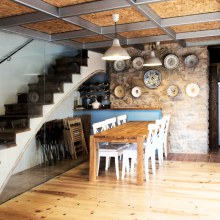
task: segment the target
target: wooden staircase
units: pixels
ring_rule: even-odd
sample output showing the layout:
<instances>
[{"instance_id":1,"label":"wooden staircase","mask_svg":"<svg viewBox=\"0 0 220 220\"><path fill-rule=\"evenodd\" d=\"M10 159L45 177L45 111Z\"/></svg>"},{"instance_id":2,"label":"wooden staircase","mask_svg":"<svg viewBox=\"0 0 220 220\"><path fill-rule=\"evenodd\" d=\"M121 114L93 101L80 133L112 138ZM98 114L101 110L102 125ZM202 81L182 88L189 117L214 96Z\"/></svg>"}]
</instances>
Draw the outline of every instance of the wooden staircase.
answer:
<instances>
[{"instance_id":1,"label":"wooden staircase","mask_svg":"<svg viewBox=\"0 0 220 220\"><path fill-rule=\"evenodd\" d=\"M83 53L74 57L61 58L56 60L56 65L48 67L48 73L44 75L38 75L38 83L34 83L28 84L28 93L17 93L17 103L9 104L5 104L5 115L0 115L0 147L9 147L16 146L16 134L21 132L30 131L30 118L42 117L43 111L43 105L49 105L54 103L53 96L54 93L63 93L63 89L64 83L72 83L72 74L80 74L80 66L87 66L87 62L88 54L86 50Z\"/></svg>"}]
</instances>

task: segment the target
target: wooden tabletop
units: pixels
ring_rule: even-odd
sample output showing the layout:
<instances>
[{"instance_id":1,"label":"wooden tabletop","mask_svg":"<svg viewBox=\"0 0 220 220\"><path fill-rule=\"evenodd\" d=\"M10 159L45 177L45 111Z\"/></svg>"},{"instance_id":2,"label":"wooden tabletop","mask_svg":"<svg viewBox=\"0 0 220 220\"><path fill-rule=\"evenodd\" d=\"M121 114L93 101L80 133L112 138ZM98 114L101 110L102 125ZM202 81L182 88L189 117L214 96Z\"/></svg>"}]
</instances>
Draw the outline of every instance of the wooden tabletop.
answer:
<instances>
[{"instance_id":1,"label":"wooden tabletop","mask_svg":"<svg viewBox=\"0 0 220 220\"><path fill-rule=\"evenodd\" d=\"M111 138L111 137L113 138L118 137L116 138L134 139L138 137L146 137L148 133L148 126L150 123L154 123L155 122L147 121L131 121L111 129L98 133L93 136L96 138L104 138L106 137Z\"/></svg>"}]
</instances>

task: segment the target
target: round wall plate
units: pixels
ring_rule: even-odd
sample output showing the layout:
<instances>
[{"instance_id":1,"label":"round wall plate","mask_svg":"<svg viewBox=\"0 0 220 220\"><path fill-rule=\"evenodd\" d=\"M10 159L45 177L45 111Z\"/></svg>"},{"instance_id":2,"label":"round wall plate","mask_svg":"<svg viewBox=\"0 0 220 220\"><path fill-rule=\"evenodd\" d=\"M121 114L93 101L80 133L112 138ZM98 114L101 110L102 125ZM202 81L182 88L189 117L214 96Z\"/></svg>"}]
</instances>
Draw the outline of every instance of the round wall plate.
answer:
<instances>
[{"instance_id":1,"label":"round wall plate","mask_svg":"<svg viewBox=\"0 0 220 220\"><path fill-rule=\"evenodd\" d=\"M137 87L133 87L131 91L132 96L136 98L140 97L142 93L142 92L141 88L136 86Z\"/></svg>"},{"instance_id":2,"label":"round wall plate","mask_svg":"<svg viewBox=\"0 0 220 220\"><path fill-rule=\"evenodd\" d=\"M191 68L195 67L198 63L198 61L199 61L197 56L195 55L188 55L185 59L185 65L190 68Z\"/></svg>"},{"instance_id":3,"label":"round wall plate","mask_svg":"<svg viewBox=\"0 0 220 220\"><path fill-rule=\"evenodd\" d=\"M115 87L114 92L115 96L118 98L123 98L125 95L125 90L124 86L120 85L119 85Z\"/></svg>"},{"instance_id":4,"label":"round wall plate","mask_svg":"<svg viewBox=\"0 0 220 220\"><path fill-rule=\"evenodd\" d=\"M166 56L164 60L164 66L168 69L173 70L171 69L176 69L178 67L179 63L179 59L176 55L172 54L170 54Z\"/></svg>"},{"instance_id":5,"label":"round wall plate","mask_svg":"<svg viewBox=\"0 0 220 220\"><path fill-rule=\"evenodd\" d=\"M38 93L36 92L32 92L28 93L28 101L32 103L37 103L39 101L39 97L40 98Z\"/></svg>"},{"instance_id":6,"label":"round wall plate","mask_svg":"<svg viewBox=\"0 0 220 220\"><path fill-rule=\"evenodd\" d=\"M179 91L178 87L175 85L170 85L167 90L167 94L171 97L173 97L177 96L177 95Z\"/></svg>"},{"instance_id":7,"label":"round wall plate","mask_svg":"<svg viewBox=\"0 0 220 220\"><path fill-rule=\"evenodd\" d=\"M141 70L143 68L144 60L142 57L137 57L133 60L132 64L134 68L134 69L139 70Z\"/></svg>"},{"instance_id":8,"label":"round wall plate","mask_svg":"<svg viewBox=\"0 0 220 220\"><path fill-rule=\"evenodd\" d=\"M125 66L125 61L123 60L118 60L114 62L114 67L115 71L119 72L124 70L126 65Z\"/></svg>"},{"instance_id":9,"label":"round wall plate","mask_svg":"<svg viewBox=\"0 0 220 220\"><path fill-rule=\"evenodd\" d=\"M186 90L186 94L191 97L195 97L198 96L199 92L200 92L200 88L199 88L198 84L194 83L191 83L187 85Z\"/></svg>"},{"instance_id":10,"label":"round wall plate","mask_svg":"<svg viewBox=\"0 0 220 220\"><path fill-rule=\"evenodd\" d=\"M157 70L147 70L149 71L145 72L144 77L144 84L149 88L156 88L160 85L161 81L161 75L159 71Z\"/></svg>"}]
</instances>

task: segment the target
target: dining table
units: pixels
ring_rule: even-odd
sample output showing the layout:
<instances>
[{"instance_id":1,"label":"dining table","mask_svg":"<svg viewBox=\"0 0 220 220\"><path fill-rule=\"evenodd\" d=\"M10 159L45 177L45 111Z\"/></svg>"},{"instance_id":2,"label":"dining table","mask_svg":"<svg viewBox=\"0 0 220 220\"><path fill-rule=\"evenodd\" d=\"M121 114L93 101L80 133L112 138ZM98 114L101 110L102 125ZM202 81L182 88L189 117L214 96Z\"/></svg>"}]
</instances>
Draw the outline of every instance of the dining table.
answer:
<instances>
[{"instance_id":1,"label":"dining table","mask_svg":"<svg viewBox=\"0 0 220 220\"><path fill-rule=\"evenodd\" d=\"M137 143L137 185L143 185L143 168L144 164L143 157L144 142L146 139L148 135L148 125L151 123L156 123L153 121L128 121L128 122L110 129L101 132L93 135L90 135L90 150L89 173L89 181L93 182L97 180L97 163L98 149L98 145L100 142L117 143Z\"/></svg>"}]
</instances>

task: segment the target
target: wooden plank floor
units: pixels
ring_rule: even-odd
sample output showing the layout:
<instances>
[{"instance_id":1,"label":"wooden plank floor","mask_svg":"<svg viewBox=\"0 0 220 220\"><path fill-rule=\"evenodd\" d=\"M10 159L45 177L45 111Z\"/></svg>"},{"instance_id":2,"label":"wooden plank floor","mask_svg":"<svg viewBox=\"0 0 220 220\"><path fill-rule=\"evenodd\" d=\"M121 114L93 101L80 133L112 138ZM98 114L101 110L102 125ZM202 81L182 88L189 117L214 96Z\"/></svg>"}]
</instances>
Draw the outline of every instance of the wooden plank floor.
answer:
<instances>
[{"instance_id":1,"label":"wooden plank floor","mask_svg":"<svg viewBox=\"0 0 220 220\"><path fill-rule=\"evenodd\" d=\"M158 168L155 176L150 175L150 181L142 186L136 186L134 176L126 176L125 180L116 181L114 167L112 167L110 171L106 172L102 169L97 182L93 183L88 181L88 163L86 162L71 170L7 202L0 206L0 220L33 220L38 219L69 220L74 219L78 220L85 219L91 219L140 220L151 220L155 219L176 220L191 220L198 219L211 220L220 219L219 215L220 203L220 164L216 163L177 161L165 161L163 165Z\"/></svg>"}]
</instances>

